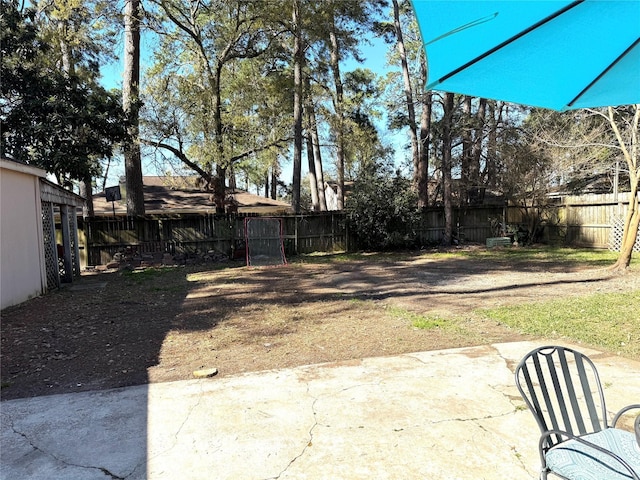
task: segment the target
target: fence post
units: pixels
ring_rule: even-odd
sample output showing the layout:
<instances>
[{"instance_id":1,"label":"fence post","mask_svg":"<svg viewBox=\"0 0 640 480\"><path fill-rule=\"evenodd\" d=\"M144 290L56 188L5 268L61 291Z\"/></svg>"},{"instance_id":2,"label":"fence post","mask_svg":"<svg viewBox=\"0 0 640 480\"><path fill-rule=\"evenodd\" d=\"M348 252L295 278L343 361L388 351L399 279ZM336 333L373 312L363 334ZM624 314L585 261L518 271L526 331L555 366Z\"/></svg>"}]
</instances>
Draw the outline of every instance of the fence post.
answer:
<instances>
[{"instance_id":1,"label":"fence post","mask_svg":"<svg viewBox=\"0 0 640 480\"><path fill-rule=\"evenodd\" d=\"M64 274L63 281L68 283L72 282L73 276L73 267L71 247L71 236L69 220L69 206L65 204L66 205L60 205L61 227L62 231L63 255Z\"/></svg>"},{"instance_id":2,"label":"fence post","mask_svg":"<svg viewBox=\"0 0 640 480\"><path fill-rule=\"evenodd\" d=\"M295 221L294 228L294 244L295 254L298 255L299 253L298 241L299 241L298 237L299 233L298 228L298 221L299 217L300 216L296 215L294 217Z\"/></svg>"},{"instance_id":3,"label":"fence post","mask_svg":"<svg viewBox=\"0 0 640 480\"><path fill-rule=\"evenodd\" d=\"M344 216L344 222L345 228L344 226L345 236L345 246L346 252L350 252L350 229L349 227L350 223L347 215L345 213Z\"/></svg>"},{"instance_id":4,"label":"fence post","mask_svg":"<svg viewBox=\"0 0 640 480\"><path fill-rule=\"evenodd\" d=\"M74 260L73 265L73 274L76 276L80 276L81 272L81 266L80 251L79 246L80 238L78 229L78 225L77 216L75 213L71 215L71 221L70 226L71 230L71 234L73 241L73 256Z\"/></svg>"},{"instance_id":5,"label":"fence post","mask_svg":"<svg viewBox=\"0 0 640 480\"><path fill-rule=\"evenodd\" d=\"M335 220L335 216L332 212L331 217L331 250L334 251L335 249L336 241L335 237L336 235Z\"/></svg>"}]
</instances>

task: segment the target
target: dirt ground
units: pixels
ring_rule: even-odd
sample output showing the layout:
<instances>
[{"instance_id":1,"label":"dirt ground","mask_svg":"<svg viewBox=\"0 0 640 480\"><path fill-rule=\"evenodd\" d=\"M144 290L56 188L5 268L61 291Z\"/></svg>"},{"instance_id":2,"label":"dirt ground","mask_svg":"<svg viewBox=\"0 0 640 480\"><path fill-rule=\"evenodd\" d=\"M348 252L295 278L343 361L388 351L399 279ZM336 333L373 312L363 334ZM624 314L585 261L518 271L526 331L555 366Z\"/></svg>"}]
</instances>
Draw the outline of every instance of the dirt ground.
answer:
<instances>
[{"instance_id":1,"label":"dirt ground","mask_svg":"<svg viewBox=\"0 0 640 480\"><path fill-rule=\"evenodd\" d=\"M541 261L520 263L475 258L403 254L364 256L349 260L317 262L298 261L282 267L252 269L233 263L216 266L196 266L84 274L79 280L54 292L1 312L1 363L2 399L99 389L193 378L194 370L216 367L220 376L299 365L524 339L523 334L478 316L474 309L546 299L640 288L638 274L617 275L610 272ZM453 320L434 329L414 328L411 313L437 315Z\"/></svg>"}]
</instances>

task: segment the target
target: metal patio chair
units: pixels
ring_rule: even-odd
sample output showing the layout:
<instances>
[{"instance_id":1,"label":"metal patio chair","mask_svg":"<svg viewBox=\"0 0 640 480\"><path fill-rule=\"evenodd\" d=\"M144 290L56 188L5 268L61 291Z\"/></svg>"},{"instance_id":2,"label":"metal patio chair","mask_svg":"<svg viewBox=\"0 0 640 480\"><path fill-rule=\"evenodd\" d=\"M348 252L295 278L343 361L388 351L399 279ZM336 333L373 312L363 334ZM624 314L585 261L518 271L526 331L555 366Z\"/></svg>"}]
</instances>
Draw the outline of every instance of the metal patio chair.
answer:
<instances>
[{"instance_id":1,"label":"metal patio chair","mask_svg":"<svg viewBox=\"0 0 640 480\"><path fill-rule=\"evenodd\" d=\"M640 408L640 404L628 405L615 415L609 425L603 391L595 365L588 357L572 349L559 346L545 346L529 352L518 364L515 374L516 385L529 409L534 416L540 429L539 450L542 464L540 478L544 480L551 473L560 478L568 480L621 480L625 479L640 480L640 446L637 439L640 417L636 421L636 434L615 428L620 417L631 409Z\"/></svg>"}]
</instances>

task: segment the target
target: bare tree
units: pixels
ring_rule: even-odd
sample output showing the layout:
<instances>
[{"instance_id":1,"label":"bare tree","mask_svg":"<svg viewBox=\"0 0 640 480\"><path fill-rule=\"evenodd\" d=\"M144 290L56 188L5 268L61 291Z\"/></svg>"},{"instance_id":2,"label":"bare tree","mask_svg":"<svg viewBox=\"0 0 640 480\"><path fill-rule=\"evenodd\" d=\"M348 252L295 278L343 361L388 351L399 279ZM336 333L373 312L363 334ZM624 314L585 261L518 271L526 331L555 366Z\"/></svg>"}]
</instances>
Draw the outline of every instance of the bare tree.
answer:
<instances>
[{"instance_id":1,"label":"bare tree","mask_svg":"<svg viewBox=\"0 0 640 480\"><path fill-rule=\"evenodd\" d=\"M620 255L612 268L619 270L627 269L631 262L632 253L637 238L640 221L640 209L638 201L638 190L640 179L640 137L638 131L640 119L640 104L635 104L633 115L630 120L619 114L610 106L607 110L606 117L614 133L629 170L630 188L629 202L625 219Z\"/></svg>"},{"instance_id":2,"label":"bare tree","mask_svg":"<svg viewBox=\"0 0 640 480\"><path fill-rule=\"evenodd\" d=\"M535 126L538 140L554 153L559 183L574 191L584 191L587 187L600 190L614 188L618 181L610 179L614 164L626 163L627 167L625 174L629 183L629 202L625 217L620 256L611 268L624 271L630 264L633 250L638 233L638 226L640 222L640 210L638 206L638 190L640 179L640 137L638 133L640 118L640 104L603 109L586 109L563 113L539 111L532 115L529 124Z\"/></svg>"}]
</instances>

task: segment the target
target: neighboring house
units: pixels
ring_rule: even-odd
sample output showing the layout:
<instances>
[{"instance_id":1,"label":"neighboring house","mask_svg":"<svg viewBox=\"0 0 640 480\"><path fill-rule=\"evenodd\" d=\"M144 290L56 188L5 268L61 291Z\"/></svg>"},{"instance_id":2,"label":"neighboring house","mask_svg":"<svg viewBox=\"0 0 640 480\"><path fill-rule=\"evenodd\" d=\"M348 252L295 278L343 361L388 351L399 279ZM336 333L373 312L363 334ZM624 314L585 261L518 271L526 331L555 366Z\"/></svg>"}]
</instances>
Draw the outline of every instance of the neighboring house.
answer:
<instances>
[{"instance_id":1,"label":"neighboring house","mask_svg":"<svg viewBox=\"0 0 640 480\"><path fill-rule=\"evenodd\" d=\"M336 191L332 186L325 182L325 198L326 206L328 211L339 211L338 202L338 197Z\"/></svg>"},{"instance_id":2,"label":"neighboring house","mask_svg":"<svg viewBox=\"0 0 640 480\"><path fill-rule=\"evenodd\" d=\"M212 192L202 190L198 184L196 177L173 177L143 176L143 188L145 203L145 213L150 215L159 214L202 213L215 214L215 209ZM227 189L226 208L228 213L275 215L280 215L294 212L288 203L256 195L240 190ZM122 200L108 203L104 193L94 195L93 199L95 215L100 217L112 215L126 215L125 185L121 185Z\"/></svg>"},{"instance_id":3,"label":"neighboring house","mask_svg":"<svg viewBox=\"0 0 640 480\"><path fill-rule=\"evenodd\" d=\"M325 190L324 192L327 211L339 211L338 196L337 192L338 190L338 184L334 182L329 183L324 181ZM344 202L346 203L349 196L353 190L354 184L356 182L350 181L344 181L344 188L343 192L344 196Z\"/></svg>"},{"instance_id":4,"label":"neighboring house","mask_svg":"<svg viewBox=\"0 0 640 480\"><path fill-rule=\"evenodd\" d=\"M10 160L0 159L0 308L5 308L42 294L51 289L59 287L62 282L71 282L74 274L80 274L76 208L83 205L82 198L46 180L46 171ZM57 232L54 217L58 213L60 218L60 228Z\"/></svg>"}]
</instances>

